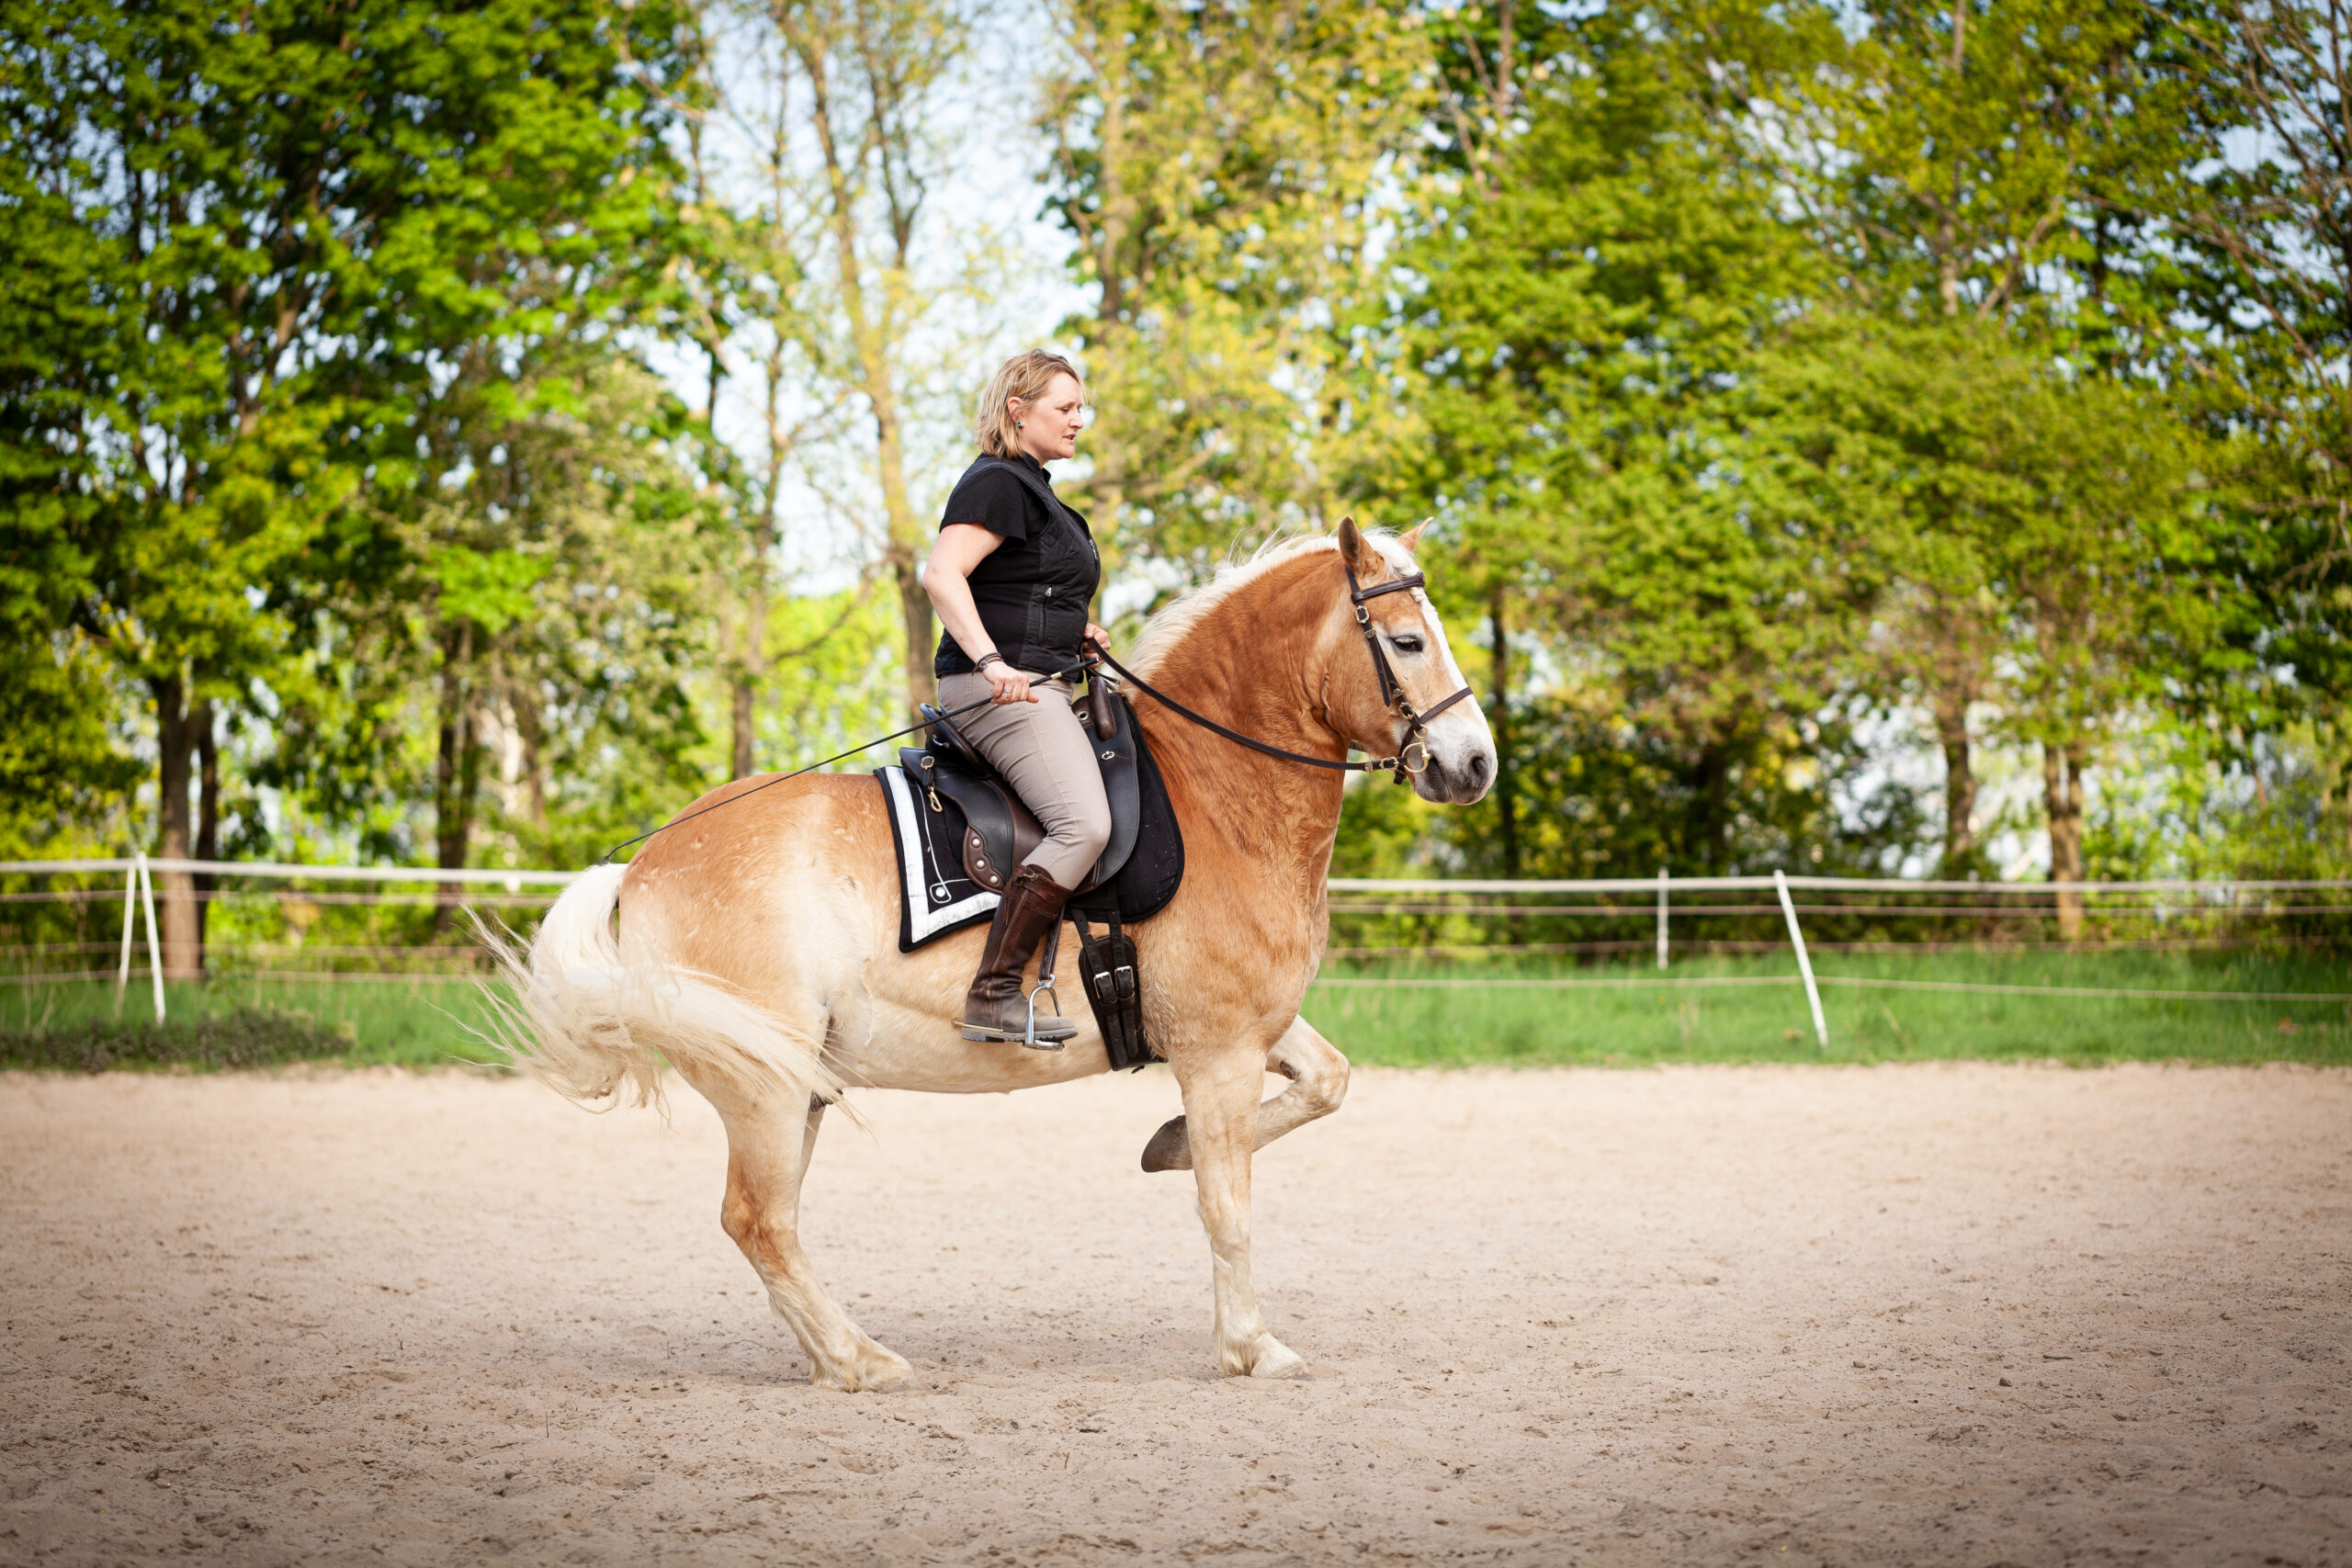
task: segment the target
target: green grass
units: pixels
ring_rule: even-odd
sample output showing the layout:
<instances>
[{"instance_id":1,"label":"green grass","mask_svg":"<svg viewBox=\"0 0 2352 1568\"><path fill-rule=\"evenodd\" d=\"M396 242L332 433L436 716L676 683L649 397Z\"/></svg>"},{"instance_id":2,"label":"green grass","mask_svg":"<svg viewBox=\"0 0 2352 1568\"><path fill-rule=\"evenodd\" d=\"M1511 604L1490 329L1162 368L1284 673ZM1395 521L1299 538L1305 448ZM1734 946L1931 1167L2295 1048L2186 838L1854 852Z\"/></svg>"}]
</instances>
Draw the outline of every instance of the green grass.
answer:
<instances>
[{"instance_id":1,"label":"green grass","mask_svg":"<svg viewBox=\"0 0 2352 1568\"><path fill-rule=\"evenodd\" d=\"M1362 987L1318 983L1306 1002L1306 1016L1358 1063L1393 1065L1645 1065L1660 1063L2049 1059L2084 1065L2123 1060L2352 1064L2352 1003L2338 1001L2152 1000L2068 996L1995 995L1823 987L1830 1045L1818 1049L1792 957L1678 959L1665 978L1781 982L1666 987L1649 964L1577 968L1558 959L1503 956L1488 962L1331 964L1326 977L1621 981L1621 986ZM169 1025L155 1032L146 983L133 983L118 1022L111 984L81 982L10 988L0 996L0 1066L68 1068L251 1066L305 1059L419 1066L497 1060L472 1029L486 1025L481 994L471 980L431 977L368 982L227 979L168 987ZM2352 992L2352 964L2331 956L2044 952L1821 955L1816 968L1826 976L2188 991Z\"/></svg>"},{"instance_id":2,"label":"green grass","mask_svg":"<svg viewBox=\"0 0 2352 1568\"><path fill-rule=\"evenodd\" d=\"M1326 966L1326 974L1457 980L1508 978L1630 982L1623 987L1377 988L1317 984L1303 1010L1310 1021L1358 1062L1387 1065L1576 1064L1631 1066L1661 1063L2050 1059L2086 1065L2121 1060L2352 1064L2352 1002L2153 1000L2065 996L1996 995L1821 986L1829 1044L1819 1048L1792 955L1758 958L1678 960L1663 976L1651 964L1573 968L1551 961ZM2352 993L2352 965L2337 958L2220 953L1975 953L1819 955L1820 976L2163 990ZM1660 987L1668 981L1781 979L1785 983Z\"/></svg>"},{"instance_id":3,"label":"green grass","mask_svg":"<svg viewBox=\"0 0 2352 1568\"><path fill-rule=\"evenodd\" d=\"M133 980L117 1021L115 991L111 983L75 982L11 987L0 996L0 1066L83 1066L51 1059L57 1049L47 1037L97 1033L130 1040L106 1066L260 1066L202 1055L195 1030L199 1021L215 1021L267 1017L289 1021L303 1031L299 1049L291 1034L276 1035L291 1052L270 1060L338 1060L352 1066L384 1065L424 1066L498 1060L497 1054L467 1029L485 1029L487 1021L480 990L469 979L437 977L357 981L221 978L199 984L172 983L166 985L166 1024L156 1031L148 981Z\"/></svg>"}]
</instances>

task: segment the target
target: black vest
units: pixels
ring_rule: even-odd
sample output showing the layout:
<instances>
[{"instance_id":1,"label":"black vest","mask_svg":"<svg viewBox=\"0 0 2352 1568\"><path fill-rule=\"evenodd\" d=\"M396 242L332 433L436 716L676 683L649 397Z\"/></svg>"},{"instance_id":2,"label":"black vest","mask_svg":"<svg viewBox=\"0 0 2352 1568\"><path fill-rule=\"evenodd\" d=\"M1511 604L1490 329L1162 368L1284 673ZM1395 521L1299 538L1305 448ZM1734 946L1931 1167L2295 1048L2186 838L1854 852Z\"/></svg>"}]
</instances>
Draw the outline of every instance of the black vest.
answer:
<instances>
[{"instance_id":1,"label":"black vest","mask_svg":"<svg viewBox=\"0 0 2352 1568\"><path fill-rule=\"evenodd\" d=\"M975 568L968 580L981 624L1008 664L1035 675L1067 668L1080 660L1092 598L1101 582L1100 555L1085 519L1060 501L1040 473L1025 463L984 454L967 469L958 486L985 472L1001 470L1017 479L1029 500L1027 537L1009 537ZM943 632L933 661L936 677L972 672L974 662L950 634Z\"/></svg>"}]
</instances>

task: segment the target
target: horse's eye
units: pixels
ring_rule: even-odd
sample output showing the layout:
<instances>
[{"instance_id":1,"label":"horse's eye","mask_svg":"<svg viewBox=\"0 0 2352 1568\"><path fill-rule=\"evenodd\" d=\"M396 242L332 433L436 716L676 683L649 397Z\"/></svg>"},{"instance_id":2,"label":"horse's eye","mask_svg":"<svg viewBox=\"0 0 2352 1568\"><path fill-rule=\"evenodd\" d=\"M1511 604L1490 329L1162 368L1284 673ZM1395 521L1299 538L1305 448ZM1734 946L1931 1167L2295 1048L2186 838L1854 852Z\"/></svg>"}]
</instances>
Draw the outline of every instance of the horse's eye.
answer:
<instances>
[{"instance_id":1,"label":"horse's eye","mask_svg":"<svg viewBox=\"0 0 2352 1568\"><path fill-rule=\"evenodd\" d=\"M1394 645L1398 652L1406 654L1418 654L1424 649L1424 642L1420 637L1414 635L1406 635L1393 638Z\"/></svg>"}]
</instances>

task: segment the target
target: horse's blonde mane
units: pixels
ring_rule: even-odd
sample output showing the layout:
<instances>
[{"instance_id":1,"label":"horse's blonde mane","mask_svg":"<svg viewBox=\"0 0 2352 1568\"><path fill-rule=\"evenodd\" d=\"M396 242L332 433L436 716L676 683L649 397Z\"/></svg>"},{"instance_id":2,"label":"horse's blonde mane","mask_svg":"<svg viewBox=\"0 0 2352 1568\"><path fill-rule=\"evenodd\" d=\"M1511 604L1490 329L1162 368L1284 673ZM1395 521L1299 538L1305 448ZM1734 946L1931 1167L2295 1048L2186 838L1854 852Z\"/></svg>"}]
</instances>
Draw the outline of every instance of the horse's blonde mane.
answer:
<instances>
[{"instance_id":1,"label":"horse's blonde mane","mask_svg":"<svg viewBox=\"0 0 2352 1568\"><path fill-rule=\"evenodd\" d=\"M1208 581L1186 592L1149 617L1125 661L1148 679L1166 658L1206 618L1237 592L1283 565L1306 554L1338 550L1335 536L1317 534L1270 540L1241 562L1221 564ZM1388 529L1366 528L1363 536L1377 546L1394 537Z\"/></svg>"}]
</instances>

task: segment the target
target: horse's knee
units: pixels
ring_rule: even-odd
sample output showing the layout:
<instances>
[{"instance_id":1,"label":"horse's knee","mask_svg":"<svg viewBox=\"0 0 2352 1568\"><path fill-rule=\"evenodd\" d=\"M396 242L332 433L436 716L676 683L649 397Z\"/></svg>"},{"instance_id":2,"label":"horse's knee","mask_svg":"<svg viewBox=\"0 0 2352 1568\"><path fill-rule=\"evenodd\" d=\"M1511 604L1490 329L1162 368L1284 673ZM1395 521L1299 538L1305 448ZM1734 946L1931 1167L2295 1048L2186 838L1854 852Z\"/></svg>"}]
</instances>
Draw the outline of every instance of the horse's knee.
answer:
<instances>
[{"instance_id":1,"label":"horse's knee","mask_svg":"<svg viewBox=\"0 0 2352 1568\"><path fill-rule=\"evenodd\" d=\"M1278 1047L1270 1065L1293 1083L1287 1093L1297 1096L1302 1109L1317 1117L1337 1110L1343 1101L1349 1082L1350 1066L1344 1055L1317 1035L1302 1045L1289 1040Z\"/></svg>"},{"instance_id":2,"label":"horse's knee","mask_svg":"<svg viewBox=\"0 0 2352 1568\"><path fill-rule=\"evenodd\" d=\"M1317 1115L1329 1114L1340 1108L1345 1098L1350 1079L1350 1065L1343 1055L1332 1049L1329 1061L1313 1064L1311 1070L1302 1072L1296 1081L1296 1087Z\"/></svg>"}]
</instances>

